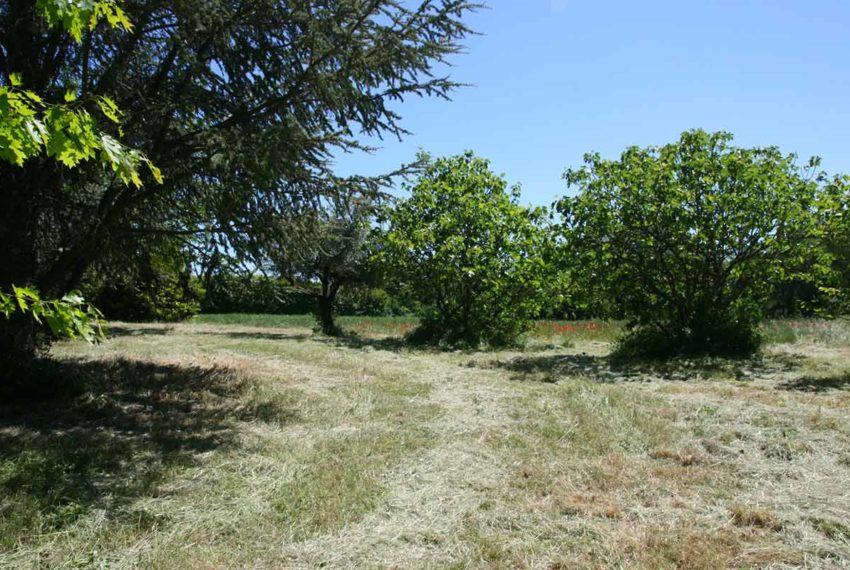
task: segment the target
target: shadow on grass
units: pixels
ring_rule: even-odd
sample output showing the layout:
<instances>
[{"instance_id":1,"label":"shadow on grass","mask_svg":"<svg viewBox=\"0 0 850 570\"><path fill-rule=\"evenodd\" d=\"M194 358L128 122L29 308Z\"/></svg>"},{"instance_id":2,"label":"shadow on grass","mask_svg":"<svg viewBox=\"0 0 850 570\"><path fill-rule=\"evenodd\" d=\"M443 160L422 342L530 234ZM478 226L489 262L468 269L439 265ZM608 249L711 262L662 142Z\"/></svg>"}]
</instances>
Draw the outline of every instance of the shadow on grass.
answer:
<instances>
[{"instance_id":1,"label":"shadow on grass","mask_svg":"<svg viewBox=\"0 0 850 570\"><path fill-rule=\"evenodd\" d=\"M32 384L60 386L52 394L45 386L0 399L0 547L11 547L45 532L61 529L86 513L98 508L111 518L129 517L143 525L141 514L128 512L127 505L138 497L156 495L158 487L172 470L193 466L201 453L234 445L234 425L244 413L236 399L246 386L230 369L173 366L120 359L108 361L44 360L33 367Z\"/></svg>"},{"instance_id":2,"label":"shadow on grass","mask_svg":"<svg viewBox=\"0 0 850 570\"><path fill-rule=\"evenodd\" d=\"M497 347L489 347L485 345L476 348L462 347L415 341L406 336L386 336L376 337L362 336L353 332L347 332L343 335L331 337L316 335L313 339L322 342L332 343L338 346L354 349L371 349L398 352L402 350L425 354L441 354L448 353L473 354L485 352L497 352L504 349Z\"/></svg>"},{"instance_id":3,"label":"shadow on grass","mask_svg":"<svg viewBox=\"0 0 850 570\"><path fill-rule=\"evenodd\" d=\"M616 355L597 356L582 353L534 356L519 356L504 360L498 359L483 363L484 367L505 369L514 373L512 378L516 380L552 383L571 377L584 378L603 383L630 381L648 381L654 379L682 381L715 378L745 380L775 365L758 358L746 360L711 357L693 358L677 358L665 360L620 357Z\"/></svg>"},{"instance_id":4,"label":"shadow on grass","mask_svg":"<svg viewBox=\"0 0 850 570\"><path fill-rule=\"evenodd\" d=\"M307 333L300 334L298 333L258 332L233 331L221 330L223 331L192 331L192 335L213 336L222 336L237 339L243 339L262 340L277 341L292 340L300 342L314 338L311 334Z\"/></svg>"},{"instance_id":5,"label":"shadow on grass","mask_svg":"<svg viewBox=\"0 0 850 570\"><path fill-rule=\"evenodd\" d=\"M781 384L779 387L784 390L808 392L824 392L832 390L850 390L850 372L846 372L835 376L821 377L806 376Z\"/></svg>"},{"instance_id":6,"label":"shadow on grass","mask_svg":"<svg viewBox=\"0 0 850 570\"><path fill-rule=\"evenodd\" d=\"M146 326L134 326L131 324L109 324L107 331L109 337L129 337L152 336L164 336L170 334L174 329L174 325Z\"/></svg>"},{"instance_id":7,"label":"shadow on grass","mask_svg":"<svg viewBox=\"0 0 850 570\"><path fill-rule=\"evenodd\" d=\"M348 332L342 335L330 337L326 336L315 336L314 339L318 341L330 343L343 347L360 350L367 349L398 352L402 350L420 350L424 352L436 350L431 347L427 347L415 346L408 342L406 338L395 336L388 336L379 338L362 336L355 333Z\"/></svg>"}]
</instances>

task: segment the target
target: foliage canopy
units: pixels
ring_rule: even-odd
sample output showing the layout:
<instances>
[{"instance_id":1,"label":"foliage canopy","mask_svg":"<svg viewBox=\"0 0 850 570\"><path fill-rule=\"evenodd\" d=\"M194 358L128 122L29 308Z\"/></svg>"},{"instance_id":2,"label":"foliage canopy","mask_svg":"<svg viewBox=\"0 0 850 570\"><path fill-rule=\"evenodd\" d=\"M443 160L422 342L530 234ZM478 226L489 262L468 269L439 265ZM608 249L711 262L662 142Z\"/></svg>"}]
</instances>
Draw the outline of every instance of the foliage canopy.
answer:
<instances>
[{"instance_id":1,"label":"foliage canopy","mask_svg":"<svg viewBox=\"0 0 850 570\"><path fill-rule=\"evenodd\" d=\"M545 250L549 237L542 225L546 212L540 208L526 208L518 204L519 186L508 189L506 179L491 172L489 162L468 152L462 155L434 160L424 155L425 168L420 178L409 188L411 195L386 212L387 227L378 256L387 269L395 287L407 290L423 307L422 322L417 334L422 340L453 345L475 346L482 342L497 346L513 343L539 313L545 292L548 288Z\"/></svg>"},{"instance_id":2,"label":"foliage canopy","mask_svg":"<svg viewBox=\"0 0 850 570\"><path fill-rule=\"evenodd\" d=\"M10 292L13 284L28 286L48 298L59 298L78 287L88 269L108 252L145 235L171 235L224 252L245 252L257 244L280 236L279 221L316 208L322 197L334 194L333 154L363 147L364 137L405 135L396 103L410 96L446 97L458 85L439 71L470 32L462 18L478 5L464 0L424 0L412 3L395 0L196 0L152 2L144 0L7 0L0 5L0 161L0 239L6 254L0 269L0 291ZM0 325L0 344L6 346L28 336ZM375 193L380 183L361 177L362 193Z\"/></svg>"},{"instance_id":3,"label":"foliage canopy","mask_svg":"<svg viewBox=\"0 0 850 570\"><path fill-rule=\"evenodd\" d=\"M578 195L561 199L556 206L564 218L562 229L568 266L575 290L585 295L596 311L630 319L643 332L631 346L642 344L645 352L750 353L758 346L756 327L774 279L785 276L813 253L821 227L815 222L819 201L823 196L823 178L816 173L817 160L800 169L794 155L784 155L775 147L745 149L732 146L732 135L697 130L685 132L677 142L660 147L628 148L618 160L605 160L597 154L586 155L584 167L565 172L567 184L578 189Z\"/></svg>"}]
</instances>

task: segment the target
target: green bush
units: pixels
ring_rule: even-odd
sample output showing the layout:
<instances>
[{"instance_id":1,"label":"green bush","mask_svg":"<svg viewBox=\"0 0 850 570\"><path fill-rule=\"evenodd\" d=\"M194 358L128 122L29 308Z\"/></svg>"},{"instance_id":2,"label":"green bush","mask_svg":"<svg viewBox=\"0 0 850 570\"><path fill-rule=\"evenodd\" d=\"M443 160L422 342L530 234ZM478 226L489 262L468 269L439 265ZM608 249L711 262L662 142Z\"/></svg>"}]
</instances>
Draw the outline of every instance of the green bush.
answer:
<instances>
[{"instance_id":1,"label":"green bush","mask_svg":"<svg viewBox=\"0 0 850 570\"><path fill-rule=\"evenodd\" d=\"M509 345L532 326L551 287L546 258L548 235L542 226L546 211L519 206L519 187L508 190L504 178L491 172L489 162L467 152L463 155L435 160L422 156L425 167L422 175L411 188L411 196L386 212L388 227L378 251L378 261L396 289L420 302L421 325L410 340L455 346L475 346L484 343L494 346Z\"/></svg>"},{"instance_id":2,"label":"green bush","mask_svg":"<svg viewBox=\"0 0 850 570\"><path fill-rule=\"evenodd\" d=\"M126 252L122 252L88 273L83 285L83 292L104 315L108 319L134 322L157 321L172 322L182 320L195 314L200 310L200 302L204 295L200 282L192 277L189 269L191 260L187 253L176 243L163 240L136 244Z\"/></svg>"},{"instance_id":3,"label":"green bush","mask_svg":"<svg viewBox=\"0 0 850 570\"><path fill-rule=\"evenodd\" d=\"M391 294L384 289L361 286L359 287L351 287L341 290L336 301L336 311L339 315L350 316L399 316L411 314L415 309L397 297Z\"/></svg>"},{"instance_id":4,"label":"green bush","mask_svg":"<svg viewBox=\"0 0 850 570\"><path fill-rule=\"evenodd\" d=\"M302 284L295 287L284 279L255 276L245 277L231 274L215 276L209 283L201 303L201 312L210 314L235 313L270 314L306 314L314 312L316 304L317 284ZM352 316L397 316L410 314L414 309L383 289L364 286L342 288L335 301L335 310L339 315Z\"/></svg>"},{"instance_id":5,"label":"green bush","mask_svg":"<svg viewBox=\"0 0 850 570\"><path fill-rule=\"evenodd\" d=\"M710 134L699 130L684 133L678 142L661 147L628 148L618 160L603 160L597 153L585 156L585 167L565 173L568 184L579 188L579 195L562 199L557 206L563 217L564 265L570 272L570 283L599 315L627 318L634 329L620 344L620 352L664 356L676 354L750 354L759 348L758 324L768 307L774 283L796 279L817 284L827 269L822 256L812 254L818 247L822 225L818 223L819 204L824 195L824 177L815 175L816 160L806 168L797 167L795 155L783 155L776 147L747 149L732 147L729 133ZM808 263L806 272L795 271Z\"/></svg>"},{"instance_id":6,"label":"green bush","mask_svg":"<svg viewBox=\"0 0 850 570\"><path fill-rule=\"evenodd\" d=\"M157 321L172 322L183 320L199 312L202 291L194 280L188 287L172 280L164 280L155 284L113 283L105 284L94 292L93 302L108 319L135 322Z\"/></svg>"}]
</instances>

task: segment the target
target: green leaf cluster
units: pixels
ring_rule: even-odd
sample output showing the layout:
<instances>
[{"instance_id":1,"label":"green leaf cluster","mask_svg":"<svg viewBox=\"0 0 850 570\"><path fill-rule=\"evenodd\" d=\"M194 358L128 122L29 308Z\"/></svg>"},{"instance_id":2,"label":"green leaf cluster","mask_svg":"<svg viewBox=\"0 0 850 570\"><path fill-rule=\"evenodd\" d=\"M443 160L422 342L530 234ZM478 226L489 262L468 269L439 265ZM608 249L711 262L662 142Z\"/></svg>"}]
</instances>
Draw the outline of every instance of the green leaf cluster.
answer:
<instances>
[{"instance_id":1,"label":"green leaf cluster","mask_svg":"<svg viewBox=\"0 0 850 570\"><path fill-rule=\"evenodd\" d=\"M42 300L37 290L27 287L13 287L11 293L0 292L0 313L7 320L18 314L28 315L38 323L46 325L54 336L72 339L80 339L92 343L105 339L105 325L101 314L97 309L90 305L77 293L71 293L59 299Z\"/></svg>"},{"instance_id":2,"label":"green leaf cluster","mask_svg":"<svg viewBox=\"0 0 850 570\"><path fill-rule=\"evenodd\" d=\"M131 23L124 12L114 0L36 0L36 5L40 14L51 28L60 27L66 30L76 42L81 42L84 31L91 31L95 29L100 21L105 20L111 28L122 28L127 31L132 29Z\"/></svg>"},{"instance_id":3,"label":"green leaf cluster","mask_svg":"<svg viewBox=\"0 0 850 570\"><path fill-rule=\"evenodd\" d=\"M10 86L0 86L0 159L19 165L43 152L70 168L78 166L81 162L96 158L118 175L123 182L138 187L143 185L138 171L142 164L146 165L156 181L162 183L162 176L158 168L138 150L129 148L110 135L100 130L96 121L83 104L72 100L64 104L47 104L34 92L18 87L19 80L14 76L14 83ZM120 114L114 102L107 97L96 97L93 102L105 118L114 123L120 122Z\"/></svg>"},{"instance_id":4,"label":"green leaf cluster","mask_svg":"<svg viewBox=\"0 0 850 570\"><path fill-rule=\"evenodd\" d=\"M143 184L138 170L144 163L157 183L163 182L160 170L139 151L126 146L100 128L96 119L87 107L98 110L107 123L120 125L121 113L112 98L102 95L78 102L74 89L65 90L64 103L49 103L33 91L25 88L21 74L10 73L8 85L0 86L0 159L19 165L43 152L70 168L97 157L125 183L139 187ZM132 26L121 8L113 0L37 0L37 9L50 27L60 27L67 31L77 43L81 42L84 30L94 30L100 21L106 20L110 27L130 30Z\"/></svg>"},{"instance_id":5,"label":"green leaf cluster","mask_svg":"<svg viewBox=\"0 0 850 570\"><path fill-rule=\"evenodd\" d=\"M495 346L511 344L527 329L540 311L546 292L550 289L545 252L550 238L543 225L546 218L544 209L519 206L519 186L508 189L505 179L491 171L489 162L467 152L462 155L434 160L426 155L419 156L424 164L423 173L409 189L412 194L385 212L386 229L376 256L396 288L407 292L422 305L422 324L416 334L423 340L450 345L475 346L483 342Z\"/></svg>"}]
</instances>

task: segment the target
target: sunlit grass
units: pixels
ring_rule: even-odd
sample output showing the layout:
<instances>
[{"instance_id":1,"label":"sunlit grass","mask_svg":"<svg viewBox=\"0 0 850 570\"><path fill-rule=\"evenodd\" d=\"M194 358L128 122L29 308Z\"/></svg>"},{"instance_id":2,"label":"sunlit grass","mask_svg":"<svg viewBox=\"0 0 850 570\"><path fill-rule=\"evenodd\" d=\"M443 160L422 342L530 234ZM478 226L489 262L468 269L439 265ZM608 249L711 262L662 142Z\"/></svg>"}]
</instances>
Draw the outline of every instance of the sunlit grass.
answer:
<instances>
[{"instance_id":1,"label":"sunlit grass","mask_svg":"<svg viewBox=\"0 0 850 570\"><path fill-rule=\"evenodd\" d=\"M317 324L314 316L309 314L301 315L240 314L201 314L192 318L190 322L201 324L234 325L275 328L314 328ZM415 317L405 316L372 317L350 316L338 316L337 323L343 330L360 334L367 334L399 336L413 329L418 322Z\"/></svg>"},{"instance_id":2,"label":"sunlit grass","mask_svg":"<svg viewBox=\"0 0 850 570\"><path fill-rule=\"evenodd\" d=\"M688 568L845 565L850 559L846 514L850 509L845 488L850 456L846 411L850 406L845 344L835 323L766 323L777 331L805 331L748 363L671 361L662 367L610 363L608 338L617 335L619 324L584 321L538 322L535 351L434 352L383 339L414 320L342 317L364 337L333 339L311 334L312 316L210 315L183 324L114 325L112 339L99 346L62 342L53 347L50 367L64 387L54 399L0 403L0 568L142 567L147 568L291 567L554 568Z\"/></svg>"},{"instance_id":3,"label":"sunlit grass","mask_svg":"<svg viewBox=\"0 0 850 570\"><path fill-rule=\"evenodd\" d=\"M594 341L612 342L622 331L622 323L610 321L596 321L538 320L534 324L529 335L534 338L550 340L555 337L576 342L587 341ZM314 315L224 314L201 314L192 318L190 322L201 324L239 325L244 326L276 328L315 328L316 322ZM416 327L419 320L414 316L339 316L336 321L346 331L363 335L377 335L402 336Z\"/></svg>"}]
</instances>

